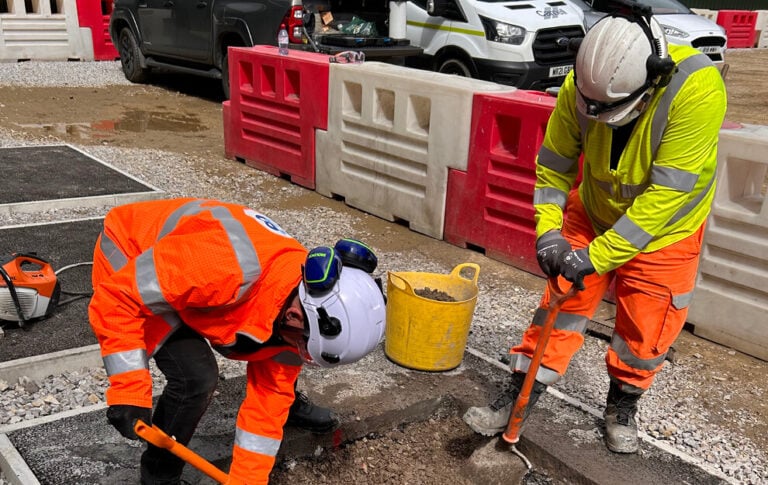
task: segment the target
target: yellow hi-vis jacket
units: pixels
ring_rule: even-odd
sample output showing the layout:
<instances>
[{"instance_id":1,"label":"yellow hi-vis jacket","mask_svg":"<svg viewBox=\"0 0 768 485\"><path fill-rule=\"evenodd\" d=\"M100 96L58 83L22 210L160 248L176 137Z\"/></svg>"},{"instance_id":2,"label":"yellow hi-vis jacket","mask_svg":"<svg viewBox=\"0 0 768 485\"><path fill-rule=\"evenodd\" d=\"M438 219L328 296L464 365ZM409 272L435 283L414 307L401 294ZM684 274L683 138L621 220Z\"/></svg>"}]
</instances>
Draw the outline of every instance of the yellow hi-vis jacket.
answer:
<instances>
[{"instance_id":1,"label":"yellow hi-vis jacket","mask_svg":"<svg viewBox=\"0 0 768 485\"><path fill-rule=\"evenodd\" d=\"M647 108L639 117L615 169L610 168L612 128L604 123L589 120L578 113L576 106L576 91L572 72L565 80L558 95L556 106L549 120L545 137L537 158L534 204L537 236L562 227L566 196L576 182L579 170L579 157L583 154L582 182L579 186L579 195L598 236L589 246L590 260L600 275L620 266L641 252L652 252L690 236L706 221L714 195L718 136L725 114L727 102L722 75L706 56L691 47L670 45L670 55L679 68L667 86L655 90Z\"/></svg>"}]
</instances>

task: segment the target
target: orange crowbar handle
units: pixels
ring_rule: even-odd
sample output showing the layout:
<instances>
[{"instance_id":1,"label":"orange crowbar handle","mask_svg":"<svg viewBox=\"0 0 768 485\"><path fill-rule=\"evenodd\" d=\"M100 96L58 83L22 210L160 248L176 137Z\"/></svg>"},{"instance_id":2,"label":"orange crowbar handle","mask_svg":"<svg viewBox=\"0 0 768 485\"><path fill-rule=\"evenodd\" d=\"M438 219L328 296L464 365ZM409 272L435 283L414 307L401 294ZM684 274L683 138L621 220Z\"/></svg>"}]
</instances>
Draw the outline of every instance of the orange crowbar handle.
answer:
<instances>
[{"instance_id":1,"label":"orange crowbar handle","mask_svg":"<svg viewBox=\"0 0 768 485\"><path fill-rule=\"evenodd\" d=\"M138 419L133 428L137 435L146 441L160 448L166 449L219 483L224 484L228 481L229 476L202 457L183 445L179 443L155 425L150 426Z\"/></svg>"},{"instance_id":2,"label":"orange crowbar handle","mask_svg":"<svg viewBox=\"0 0 768 485\"><path fill-rule=\"evenodd\" d=\"M576 293L577 290L573 284L567 292L563 293L556 278L550 278L551 287L547 318L541 330L528 371L517 399L515 403L506 429L502 436L507 443L514 444L519 441L521 428L537 372L546 349L549 338L562 304Z\"/></svg>"}]
</instances>

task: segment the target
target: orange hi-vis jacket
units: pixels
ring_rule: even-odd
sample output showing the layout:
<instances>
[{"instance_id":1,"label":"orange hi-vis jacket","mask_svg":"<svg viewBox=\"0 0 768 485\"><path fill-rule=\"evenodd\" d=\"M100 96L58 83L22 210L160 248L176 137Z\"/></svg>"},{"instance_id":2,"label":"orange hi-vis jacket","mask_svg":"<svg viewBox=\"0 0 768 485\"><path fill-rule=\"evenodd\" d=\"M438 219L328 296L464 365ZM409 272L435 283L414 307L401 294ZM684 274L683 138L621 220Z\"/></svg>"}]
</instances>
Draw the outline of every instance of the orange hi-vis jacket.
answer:
<instances>
[{"instance_id":1,"label":"orange hi-vis jacket","mask_svg":"<svg viewBox=\"0 0 768 485\"><path fill-rule=\"evenodd\" d=\"M135 203L115 208L108 213L94 251L93 278L94 293L89 308L90 323L98 339L110 384L106 395L108 406L117 404L152 407L152 382L147 360L180 325L185 324L207 339L213 347L224 348L234 345L237 337L250 339L259 344L267 342L273 332L273 324L290 293L298 286L307 250L269 218L247 207L215 201L186 198ZM231 483L266 483L282 439L284 424L294 397L294 384L301 369L302 361L296 349L288 346L266 346L248 356L246 397L239 410L231 470Z\"/></svg>"}]
</instances>

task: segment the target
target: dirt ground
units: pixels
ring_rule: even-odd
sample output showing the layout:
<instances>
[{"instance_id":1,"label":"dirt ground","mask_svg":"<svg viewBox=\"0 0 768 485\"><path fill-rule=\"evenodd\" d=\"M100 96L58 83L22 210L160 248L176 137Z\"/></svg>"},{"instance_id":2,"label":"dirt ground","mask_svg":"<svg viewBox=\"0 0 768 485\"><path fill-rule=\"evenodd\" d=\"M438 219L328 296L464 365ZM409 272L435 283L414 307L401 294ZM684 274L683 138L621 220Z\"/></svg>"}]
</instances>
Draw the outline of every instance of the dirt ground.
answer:
<instances>
[{"instance_id":1,"label":"dirt ground","mask_svg":"<svg viewBox=\"0 0 768 485\"><path fill-rule=\"evenodd\" d=\"M207 160L204 170L210 174L233 169L233 164L220 163L224 156L221 99L216 82L182 76L168 76L154 80L152 85L116 86L105 88L29 88L3 87L0 91L0 124L15 131L21 138L26 134L38 140L45 133L53 143L98 144L125 147L158 149L200 156ZM274 471L273 483L355 483L442 484L450 480L457 484L470 483L455 466L456 456L467 456L479 443L453 415L415 425L407 434L400 430L359 442L322 456L321 460L284 463ZM726 59L730 66L726 78L729 102L727 121L754 124L768 124L768 50L738 50L727 52ZM750 381L763 382L764 375L755 375L748 358L723 359L721 348L685 332L676 346L681 353L701 355L702 371L717 375L738 375L746 387ZM746 394L732 398L743 400L742 406L768 422L768 412L759 400ZM754 438L768 450L767 430L755 430ZM720 412L713 400L711 419L715 422L730 418ZM374 243L383 247L391 246L394 242L381 240ZM429 251L440 251L440 245L431 245ZM409 241L403 240L394 244L409 245Z\"/></svg>"}]
</instances>

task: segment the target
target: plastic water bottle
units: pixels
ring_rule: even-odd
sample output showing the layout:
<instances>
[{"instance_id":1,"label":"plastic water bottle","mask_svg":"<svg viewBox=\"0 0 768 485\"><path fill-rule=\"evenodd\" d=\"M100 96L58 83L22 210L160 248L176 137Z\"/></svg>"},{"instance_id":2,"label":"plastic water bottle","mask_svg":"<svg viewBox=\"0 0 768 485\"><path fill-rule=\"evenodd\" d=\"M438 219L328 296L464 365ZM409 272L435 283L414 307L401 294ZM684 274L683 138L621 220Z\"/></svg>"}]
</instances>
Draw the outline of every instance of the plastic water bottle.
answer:
<instances>
[{"instance_id":1,"label":"plastic water bottle","mask_svg":"<svg viewBox=\"0 0 768 485\"><path fill-rule=\"evenodd\" d=\"M289 51L288 47L289 41L289 37L286 29L284 24L281 24L280 29L278 35L278 46L280 55L288 55Z\"/></svg>"}]
</instances>

